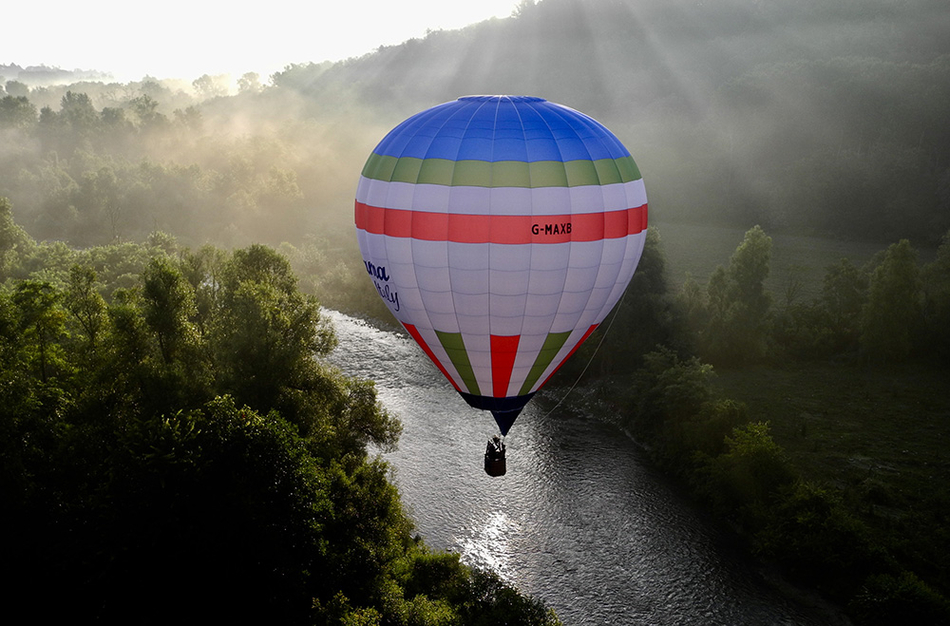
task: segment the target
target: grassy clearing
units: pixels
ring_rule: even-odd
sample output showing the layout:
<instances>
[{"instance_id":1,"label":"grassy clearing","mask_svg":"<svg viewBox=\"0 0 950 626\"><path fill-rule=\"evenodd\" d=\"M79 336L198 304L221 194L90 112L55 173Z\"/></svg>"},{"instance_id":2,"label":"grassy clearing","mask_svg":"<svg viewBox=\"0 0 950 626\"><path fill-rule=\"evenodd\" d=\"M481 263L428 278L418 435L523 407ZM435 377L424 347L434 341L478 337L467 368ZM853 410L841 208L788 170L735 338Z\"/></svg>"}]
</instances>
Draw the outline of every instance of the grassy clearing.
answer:
<instances>
[{"instance_id":1,"label":"grassy clearing","mask_svg":"<svg viewBox=\"0 0 950 626\"><path fill-rule=\"evenodd\" d=\"M850 510L867 523L879 542L946 591L950 583L947 561L950 554L950 449L950 395L948 391L950 371L915 365L896 366L887 368L828 364L800 364L787 368L762 368L733 371L719 369L716 384L725 396L746 402L753 420L770 422L772 435L804 478L836 488Z\"/></svg>"},{"instance_id":2,"label":"grassy clearing","mask_svg":"<svg viewBox=\"0 0 950 626\"><path fill-rule=\"evenodd\" d=\"M773 293L776 306L786 305L786 293L798 283L799 289L790 295L808 301L819 294L827 267L846 257L859 267L897 241L883 243L844 241L827 238L770 233L768 229L764 231L773 239L771 271L765 287ZM704 284L718 265L727 266L731 256L743 239L746 229L732 227L670 222L653 222L651 228L657 228L661 238L661 246L667 265L667 276L674 293L681 287L688 272L699 284ZM911 241L919 255L919 262L924 263L934 260L935 250L931 247L920 247Z\"/></svg>"},{"instance_id":3,"label":"grassy clearing","mask_svg":"<svg viewBox=\"0 0 950 626\"><path fill-rule=\"evenodd\" d=\"M717 380L725 395L747 402L753 419L770 421L774 435L807 477L851 484L874 477L902 486L902 493L920 494L932 491L935 481L945 483L950 477L950 396L947 392L950 372L911 365L885 369L821 364L801 364L789 369L766 368L732 371L719 369Z\"/></svg>"},{"instance_id":4,"label":"grassy clearing","mask_svg":"<svg viewBox=\"0 0 950 626\"><path fill-rule=\"evenodd\" d=\"M917 364L883 368L859 365L799 363L783 368L760 368L736 371L718 370L718 382L726 396L748 403L753 419L771 421L772 432L805 477L852 490L851 496L867 515L882 515L890 509L895 515L919 505L919 500L950 499L950 371ZM770 235L773 240L771 274L765 287L772 292L776 308L784 305L789 295L808 301L819 294L827 267L846 257L859 267L888 247L884 244L788 235ZM743 229L694 224L661 222L657 224L671 289L678 290L688 272L702 285L717 265L726 265L744 235ZM931 262L936 252L932 248L918 249L919 263ZM800 282L800 288L794 295L788 291L794 282Z\"/></svg>"}]
</instances>

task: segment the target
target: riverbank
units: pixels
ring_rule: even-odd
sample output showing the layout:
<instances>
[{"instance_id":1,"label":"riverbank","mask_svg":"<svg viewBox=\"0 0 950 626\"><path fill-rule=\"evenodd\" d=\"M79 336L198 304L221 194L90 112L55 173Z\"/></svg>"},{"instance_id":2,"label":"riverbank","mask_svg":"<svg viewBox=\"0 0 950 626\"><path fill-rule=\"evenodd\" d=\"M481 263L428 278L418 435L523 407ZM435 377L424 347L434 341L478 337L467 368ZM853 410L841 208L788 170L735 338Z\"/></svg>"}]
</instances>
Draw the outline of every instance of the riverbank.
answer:
<instances>
[{"instance_id":1,"label":"riverbank","mask_svg":"<svg viewBox=\"0 0 950 626\"><path fill-rule=\"evenodd\" d=\"M950 531L945 520L950 519L950 466L945 429L950 419L950 396L945 392L950 370L914 364L894 364L885 368L858 364L803 364L793 367L720 372L715 383L725 396L742 399L755 419L769 422L773 438L784 450L802 478L827 487L835 493L844 508L867 528L872 543L884 550L897 567L911 572L945 598L950 592Z\"/></svg>"},{"instance_id":2,"label":"riverbank","mask_svg":"<svg viewBox=\"0 0 950 626\"><path fill-rule=\"evenodd\" d=\"M944 391L947 372L914 365L883 369L828 364L783 368L718 371L713 383L717 397L734 399L745 405L744 421L768 423L757 444L772 445L774 465L789 477L755 504L733 499L726 509L721 494L709 492L739 478L744 460L734 450L696 463L696 453L681 447L684 429L695 428L695 423L654 431L655 439L636 437L657 465L676 475L696 500L730 525L745 539L751 553L764 560L763 575L786 593L833 603L828 608L841 607L859 623L876 623L906 604L922 618L918 623L946 623L947 528L950 469L941 430L950 415L950 401ZM625 388L617 381L600 381L572 393L571 406L619 426L630 424L623 401L615 403L609 390Z\"/></svg>"},{"instance_id":3,"label":"riverbank","mask_svg":"<svg viewBox=\"0 0 950 626\"><path fill-rule=\"evenodd\" d=\"M427 546L459 554L464 563L485 567L554 609L565 624L588 626L607 624L676 624L680 626L733 626L739 624L786 624L798 626L828 626L826 615L785 596L763 578L759 566L744 556L734 538L684 497L681 488L655 468L628 437L565 404L550 412L560 396L543 391L525 409L508 438L508 473L499 479L486 476L480 465L485 439L495 431L491 417L468 407L416 345L402 334L384 331L346 316L332 314L340 343L331 360L346 372L375 380L379 400L398 416L404 428L397 450L384 453L406 506Z\"/></svg>"},{"instance_id":4,"label":"riverbank","mask_svg":"<svg viewBox=\"0 0 950 626\"><path fill-rule=\"evenodd\" d=\"M719 527L722 532L732 538L731 545L753 563L754 569L764 583L790 602L803 607L815 614L828 626L854 626L842 605L832 601L814 589L792 582L779 566L755 557L750 547L748 533L736 524L715 514L714 510L683 482L681 477L668 474L673 487L683 499L689 501L707 516L708 522ZM607 390L607 386L596 383L571 389L555 387L542 391L537 400L549 409L555 406L601 422L615 428L649 458L655 453L654 447L640 440L628 429L623 426L623 417L616 403L612 402L613 395Z\"/></svg>"}]
</instances>

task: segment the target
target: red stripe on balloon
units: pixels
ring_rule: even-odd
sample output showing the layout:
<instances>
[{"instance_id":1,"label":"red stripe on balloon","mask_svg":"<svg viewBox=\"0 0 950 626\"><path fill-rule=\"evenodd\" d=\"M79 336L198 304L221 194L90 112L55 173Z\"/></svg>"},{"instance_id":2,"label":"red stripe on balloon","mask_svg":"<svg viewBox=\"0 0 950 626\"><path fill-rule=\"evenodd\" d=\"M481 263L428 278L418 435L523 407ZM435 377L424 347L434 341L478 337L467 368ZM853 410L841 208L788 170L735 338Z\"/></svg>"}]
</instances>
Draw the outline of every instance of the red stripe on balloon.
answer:
<instances>
[{"instance_id":1,"label":"red stripe on balloon","mask_svg":"<svg viewBox=\"0 0 950 626\"><path fill-rule=\"evenodd\" d=\"M493 396L497 398L507 397L507 393L520 339L520 335L508 336L491 335L490 341L493 387Z\"/></svg>"},{"instance_id":2,"label":"red stripe on balloon","mask_svg":"<svg viewBox=\"0 0 950 626\"><path fill-rule=\"evenodd\" d=\"M425 353L459 392L461 393L462 391L453 379L440 361L435 355L417 329L414 325L404 323L403 325L409 333L411 337L415 340Z\"/></svg>"},{"instance_id":3,"label":"red stripe on balloon","mask_svg":"<svg viewBox=\"0 0 950 626\"><path fill-rule=\"evenodd\" d=\"M464 215L377 207L356 201L355 220L357 228L374 234L433 241L448 241L460 243L489 243L512 244L581 242L620 238L641 232L647 227L647 204L618 211L565 215L532 216L492 215Z\"/></svg>"}]
</instances>

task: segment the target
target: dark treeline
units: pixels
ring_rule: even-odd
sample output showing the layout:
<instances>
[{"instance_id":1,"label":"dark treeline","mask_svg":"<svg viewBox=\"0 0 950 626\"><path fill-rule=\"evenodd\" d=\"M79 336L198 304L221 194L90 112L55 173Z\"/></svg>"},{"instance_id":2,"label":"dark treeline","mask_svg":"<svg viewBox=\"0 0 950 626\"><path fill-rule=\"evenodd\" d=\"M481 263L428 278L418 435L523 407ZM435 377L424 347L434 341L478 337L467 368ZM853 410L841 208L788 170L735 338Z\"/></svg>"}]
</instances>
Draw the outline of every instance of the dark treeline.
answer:
<instances>
[{"instance_id":1,"label":"dark treeline","mask_svg":"<svg viewBox=\"0 0 950 626\"><path fill-rule=\"evenodd\" d=\"M383 462L368 455L367 446L394 446L401 427L377 402L373 383L345 377L321 359L336 345L333 330L321 315L315 299L300 292L287 259L261 244L228 252L216 247L180 248L171 236L155 235L145 244L117 244L78 250L35 242L12 221L6 200L0 204L0 494L0 558L8 613L38 620L117 624L254 622L288 624L557 624L557 619L539 603L524 596L491 573L461 566L457 555L430 552L413 531Z\"/></svg>"},{"instance_id":2,"label":"dark treeline","mask_svg":"<svg viewBox=\"0 0 950 626\"><path fill-rule=\"evenodd\" d=\"M819 295L812 300L778 302L764 286L770 270L772 240L758 225L747 232L726 265L717 266L703 286L691 278L675 289L668 286L658 230L651 230L638 270L615 313L562 369L553 383L572 384L584 371L603 412L645 446L654 461L687 484L695 495L742 533L755 554L776 566L798 583L817 590L844 606L855 624L890 624L905 620L921 624L950 624L950 531L950 472L941 433L949 408L945 390L950 364L950 233L946 234L933 262L921 264L907 239L891 245L861 268L845 258L827 268Z\"/></svg>"}]
</instances>

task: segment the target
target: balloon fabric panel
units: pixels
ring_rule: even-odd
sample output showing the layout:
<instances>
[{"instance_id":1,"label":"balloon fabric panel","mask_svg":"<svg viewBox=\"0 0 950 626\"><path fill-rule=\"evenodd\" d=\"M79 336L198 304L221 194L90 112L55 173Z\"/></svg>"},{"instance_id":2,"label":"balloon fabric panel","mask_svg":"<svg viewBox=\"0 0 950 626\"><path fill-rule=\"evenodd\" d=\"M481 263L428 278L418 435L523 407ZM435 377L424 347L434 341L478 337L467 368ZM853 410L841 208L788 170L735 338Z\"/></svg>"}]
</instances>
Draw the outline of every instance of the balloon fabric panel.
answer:
<instances>
[{"instance_id":1,"label":"balloon fabric panel","mask_svg":"<svg viewBox=\"0 0 950 626\"><path fill-rule=\"evenodd\" d=\"M475 407L491 410L504 434L526 402L598 326L623 294L642 252L647 222L647 201L640 172L628 151L608 130L584 114L538 98L514 96L476 96L438 105L405 120L382 140L365 163L357 190L355 213L358 240L372 283L393 313L464 398Z\"/></svg>"}]
</instances>

